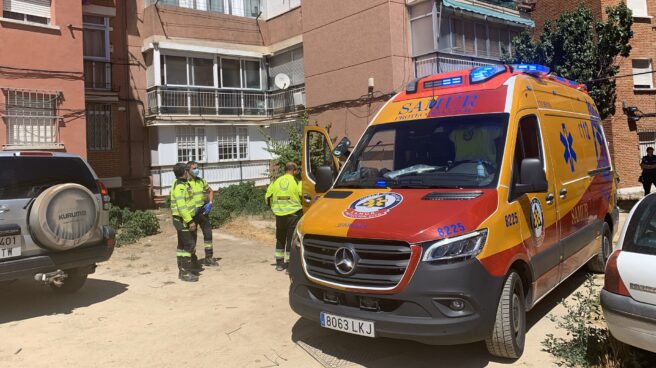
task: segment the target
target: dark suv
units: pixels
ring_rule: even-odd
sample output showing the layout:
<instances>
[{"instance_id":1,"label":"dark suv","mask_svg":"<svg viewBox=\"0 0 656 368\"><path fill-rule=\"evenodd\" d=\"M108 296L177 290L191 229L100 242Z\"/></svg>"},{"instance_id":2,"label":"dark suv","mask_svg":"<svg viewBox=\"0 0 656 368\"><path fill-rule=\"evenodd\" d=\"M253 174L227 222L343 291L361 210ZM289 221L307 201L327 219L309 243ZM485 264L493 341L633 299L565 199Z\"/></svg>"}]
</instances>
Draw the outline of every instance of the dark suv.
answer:
<instances>
[{"instance_id":1,"label":"dark suv","mask_svg":"<svg viewBox=\"0 0 656 368\"><path fill-rule=\"evenodd\" d=\"M71 293L80 289L87 279L87 275L95 271L96 263L108 260L114 251L115 232L109 225L109 197L106 189L86 162L79 156L70 154L46 152L5 152L0 152L0 282L28 277L48 283L57 292Z\"/></svg>"}]
</instances>

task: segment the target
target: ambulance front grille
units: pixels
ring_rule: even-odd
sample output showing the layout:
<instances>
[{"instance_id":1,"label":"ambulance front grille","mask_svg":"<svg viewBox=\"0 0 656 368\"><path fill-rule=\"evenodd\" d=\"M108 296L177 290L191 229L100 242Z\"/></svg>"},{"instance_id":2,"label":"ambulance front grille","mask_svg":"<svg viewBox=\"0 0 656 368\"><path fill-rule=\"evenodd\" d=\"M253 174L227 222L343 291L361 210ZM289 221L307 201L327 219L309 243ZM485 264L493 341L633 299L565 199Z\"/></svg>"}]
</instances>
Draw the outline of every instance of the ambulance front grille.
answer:
<instances>
[{"instance_id":1,"label":"ambulance front grille","mask_svg":"<svg viewBox=\"0 0 656 368\"><path fill-rule=\"evenodd\" d=\"M303 254L306 272L311 276L322 281L337 283L347 286L363 288L392 288L399 284L407 268L411 254L411 249L408 243L397 241L390 241L344 238L310 235L306 235L303 239ZM356 263L354 272L345 275L337 271L335 257L336 253L341 248L347 248L354 251L358 259Z\"/></svg>"}]
</instances>

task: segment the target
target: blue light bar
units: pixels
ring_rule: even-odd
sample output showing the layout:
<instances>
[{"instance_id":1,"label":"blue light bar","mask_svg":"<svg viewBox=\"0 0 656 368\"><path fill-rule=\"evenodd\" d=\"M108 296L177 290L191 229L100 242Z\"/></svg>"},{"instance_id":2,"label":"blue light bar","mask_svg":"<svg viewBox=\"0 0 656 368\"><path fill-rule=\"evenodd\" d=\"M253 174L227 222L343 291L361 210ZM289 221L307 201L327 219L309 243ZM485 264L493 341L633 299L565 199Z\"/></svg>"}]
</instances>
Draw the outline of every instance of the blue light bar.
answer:
<instances>
[{"instance_id":1,"label":"blue light bar","mask_svg":"<svg viewBox=\"0 0 656 368\"><path fill-rule=\"evenodd\" d=\"M376 186L379 187L387 187L387 183L386 180L379 180L376 182Z\"/></svg>"},{"instance_id":2,"label":"blue light bar","mask_svg":"<svg viewBox=\"0 0 656 368\"><path fill-rule=\"evenodd\" d=\"M470 83L478 83L486 81L502 73L506 72L506 67L503 65L493 65L491 66L483 66L472 69L470 73Z\"/></svg>"},{"instance_id":3,"label":"blue light bar","mask_svg":"<svg viewBox=\"0 0 656 368\"><path fill-rule=\"evenodd\" d=\"M454 77L431 81L424 82L424 88L448 87L449 87L463 84L463 78L460 76L456 76L458 77Z\"/></svg>"},{"instance_id":4,"label":"blue light bar","mask_svg":"<svg viewBox=\"0 0 656 368\"><path fill-rule=\"evenodd\" d=\"M550 68L542 65L536 64L514 64L510 66L513 68L513 71L517 71L531 73L542 73L547 74L550 72Z\"/></svg>"}]
</instances>

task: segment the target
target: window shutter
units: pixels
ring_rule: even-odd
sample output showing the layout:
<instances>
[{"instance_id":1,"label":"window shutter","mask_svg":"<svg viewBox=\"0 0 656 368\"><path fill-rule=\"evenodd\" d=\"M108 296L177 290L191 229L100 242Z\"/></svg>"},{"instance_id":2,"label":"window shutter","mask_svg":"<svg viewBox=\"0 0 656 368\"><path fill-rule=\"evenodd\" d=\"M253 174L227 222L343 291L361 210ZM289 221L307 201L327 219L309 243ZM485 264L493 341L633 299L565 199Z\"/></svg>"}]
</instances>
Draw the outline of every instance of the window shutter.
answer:
<instances>
[{"instance_id":1,"label":"window shutter","mask_svg":"<svg viewBox=\"0 0 656 368\"><path fill-rule=\"evenodd\" d=\"M47 18L51 18L51 0L4 0L3 5L4 3L3 10L8 11L25 14Z\"/></svg>"}]
</instances>

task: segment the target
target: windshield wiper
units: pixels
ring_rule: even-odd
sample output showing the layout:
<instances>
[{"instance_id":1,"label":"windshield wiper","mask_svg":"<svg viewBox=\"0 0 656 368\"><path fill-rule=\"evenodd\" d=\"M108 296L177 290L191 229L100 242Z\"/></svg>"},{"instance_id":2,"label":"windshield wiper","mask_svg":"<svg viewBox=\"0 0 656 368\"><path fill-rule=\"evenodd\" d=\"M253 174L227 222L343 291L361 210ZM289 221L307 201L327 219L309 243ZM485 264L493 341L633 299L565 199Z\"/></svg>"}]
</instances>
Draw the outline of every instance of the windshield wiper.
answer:
<instances>
[{"instance_id":1,"label":"windshield wiper","mask_svg":"<svg viewBox=\"0 0 656 368\"><path fill-rule=\"evenodd\" d=\"M340 185L335 185L334 188L346 189L351 188L359 189L362 188L375 188L375 187L371 185L355 184L342 184Z\"/></svg>"}]
</instances>

